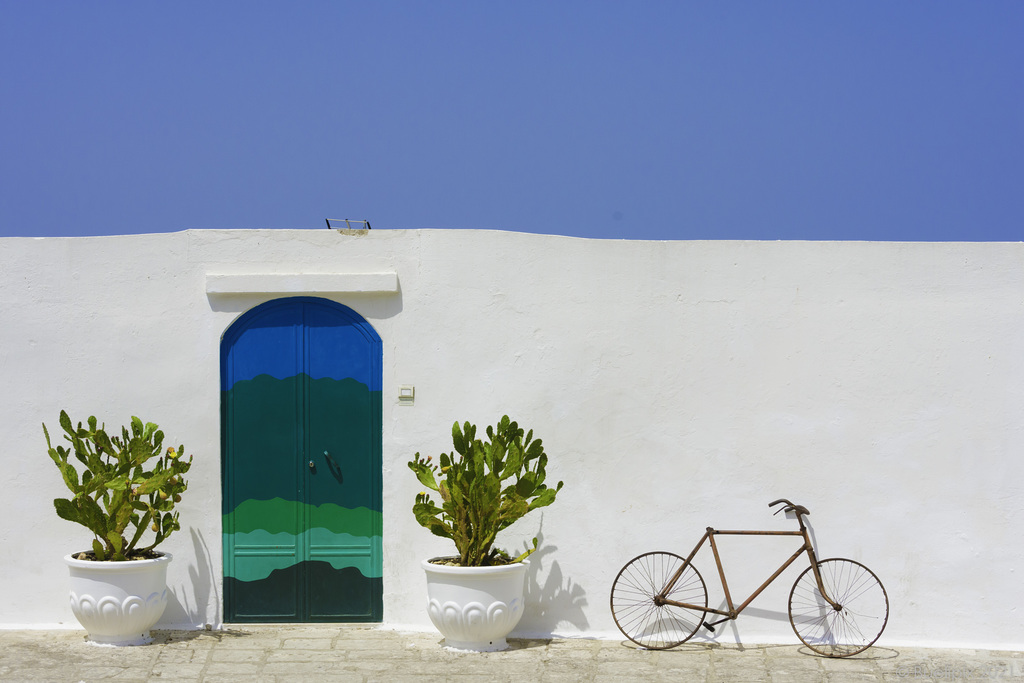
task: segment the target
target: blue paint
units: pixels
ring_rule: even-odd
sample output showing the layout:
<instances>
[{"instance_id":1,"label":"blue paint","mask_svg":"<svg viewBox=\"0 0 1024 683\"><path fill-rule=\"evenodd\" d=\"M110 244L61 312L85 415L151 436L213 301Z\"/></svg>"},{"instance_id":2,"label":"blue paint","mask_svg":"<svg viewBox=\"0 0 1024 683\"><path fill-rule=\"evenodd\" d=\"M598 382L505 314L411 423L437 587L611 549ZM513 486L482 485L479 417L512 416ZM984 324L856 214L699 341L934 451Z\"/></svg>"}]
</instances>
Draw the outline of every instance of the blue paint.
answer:
<instances>
[{"instance_id":1,"label":"blue paint","mask_svg":"<svg viewBox=\"0 0 1024 683\"><path fill-rule=\"evenodd\" d=\"M225 336L222 346L222 391L230 390L236 382L267 374L277 379L284 379L304 373L313 379L329 378L338 380L352 378L366 385L370 391L381 391L381 371L377 357L354 351L364 347L366 340L380 344L380 338L369 324L349 308L325 299L310 297L294 297L268 302L248 311L235 322Z\"/></svg>"}]
</instances>

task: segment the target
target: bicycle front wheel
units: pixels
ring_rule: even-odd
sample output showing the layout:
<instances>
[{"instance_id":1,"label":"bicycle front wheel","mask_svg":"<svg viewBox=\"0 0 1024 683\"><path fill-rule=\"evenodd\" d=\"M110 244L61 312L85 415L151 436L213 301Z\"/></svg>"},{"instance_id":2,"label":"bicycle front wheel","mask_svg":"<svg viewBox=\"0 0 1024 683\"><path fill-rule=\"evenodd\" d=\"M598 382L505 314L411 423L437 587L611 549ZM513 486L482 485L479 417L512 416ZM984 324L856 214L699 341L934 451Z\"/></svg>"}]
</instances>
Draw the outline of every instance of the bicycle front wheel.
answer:
<instances>
[{"instance_id":1,"label":"bicycle front wheel","mask_svg":"<svg viewBox=\"0 0 1024 683\"><path fill-rule=\"evenodd\" d=\"M624 566L613 583L610 600L612 614L617 626L629 640L647 649L667 649L683 643L691 637L703 622L705 611L664 604L657 597L675 574L686 563L683 558L669 552L651 552L636 557ZM705 608L707 607L707 591L701 575L691 564L686 567L665 598Z\"/></svg>"},{"instance_id":2,"label":"bicycle front wheel","mask_svg":"<svg viewBox=\"0 0 1024 683\"><path fill-rule=\"evenodd\" d=\"M833 558L817 562L824 592L838 605L839 610L821 595L812 566L808 567L796 580L789 599L789 614L793 629L802 642L815 652L830 657L847 657L863 651L876 641L886 626L888 617L888 601L885 589L874 573L860 563L847 559Z\"/></svg>"}]
</instances>

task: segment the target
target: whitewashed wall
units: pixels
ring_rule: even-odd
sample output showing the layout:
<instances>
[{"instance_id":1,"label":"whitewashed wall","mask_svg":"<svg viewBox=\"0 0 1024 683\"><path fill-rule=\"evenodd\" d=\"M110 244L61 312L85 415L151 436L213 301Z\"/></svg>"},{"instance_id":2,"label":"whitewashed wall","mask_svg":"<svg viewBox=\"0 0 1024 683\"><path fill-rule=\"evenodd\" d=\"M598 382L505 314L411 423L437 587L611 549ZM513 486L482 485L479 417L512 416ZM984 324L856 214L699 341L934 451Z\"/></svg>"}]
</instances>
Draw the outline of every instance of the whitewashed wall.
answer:
<instances>
[{"instance_id":1,"label":"whitewashed wall","mask_svg":"<svg viewBox=\"0 0 1024 683\"><path fill-rule=\"evenodd\" d=\"M219 341L224 331L244 310L281 295L318 294L348 305L370 321L384 341L384 619L389 627L429 628L419 559L450 549L414 523L409 507L419 486L405 464L412 453L449 451L452 421L491 423L507 412L542 438L551 457L549 475L567 482L555 505L521 521L504 540L514 550L538 533L543 541L528 578L529 606L518 633L616 636L607 603L610 584L623 562L648 549L688 551L708 524L720 528L787 528L794 523L768 514L767 501L784 496L808 507L821 555L855 558L873 568L888 588L892 616L880 643L1024 648L1022 569L1024 516L1024 244L603 241L488 231L415 230L346 234L324 231L199 231L127 237L0 239L0 455L9 479L0 500L1 626L72 626L62 554L85 546L88 532L56 518L50 500L64 493L60 477L46 455L40 423L55 427L59 410L120 425L133 414L157 423L196 457L181 512L184 528L162 547L176 556L169 575L174 595L161 626L220 624ZM300 280L253 279L254 289L291 289L285 293L217 294L216 275L397 273L398 293L304 291ZM718 632L722 642L797 642L785 616L787 592L798 571L792 568L737 621ZM728 549L733 595L749 593L791 549L780 539L737 540ZM713 603L721 599L711 558L702 558ZM416 385L415 406L398 406L398 387ZM339 289L359 288L360 278L341 279Z\"/></svg>"}]
</instances>

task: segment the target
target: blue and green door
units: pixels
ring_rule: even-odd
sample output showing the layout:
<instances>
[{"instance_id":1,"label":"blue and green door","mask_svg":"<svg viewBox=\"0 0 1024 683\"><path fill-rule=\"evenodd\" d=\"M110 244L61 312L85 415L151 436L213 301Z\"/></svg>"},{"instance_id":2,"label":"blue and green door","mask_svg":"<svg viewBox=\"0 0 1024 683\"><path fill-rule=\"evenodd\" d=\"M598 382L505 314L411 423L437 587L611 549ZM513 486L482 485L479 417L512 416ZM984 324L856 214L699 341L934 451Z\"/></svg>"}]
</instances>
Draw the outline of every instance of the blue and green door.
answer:
<instances>
[{"instance_id":1,"label":"blue and green door","mask_svg":"<svg viewBox=\"0 0 1024 683\"><path fill-rule=\"evenodd\" d=\"M382 617L381 474L381 340L369 324L351 309L325 299L298 297L271 301L246 312L226 331L221 346L224 593L226 622L285 622L380 621Z\"/></svg>"}]
</instances>

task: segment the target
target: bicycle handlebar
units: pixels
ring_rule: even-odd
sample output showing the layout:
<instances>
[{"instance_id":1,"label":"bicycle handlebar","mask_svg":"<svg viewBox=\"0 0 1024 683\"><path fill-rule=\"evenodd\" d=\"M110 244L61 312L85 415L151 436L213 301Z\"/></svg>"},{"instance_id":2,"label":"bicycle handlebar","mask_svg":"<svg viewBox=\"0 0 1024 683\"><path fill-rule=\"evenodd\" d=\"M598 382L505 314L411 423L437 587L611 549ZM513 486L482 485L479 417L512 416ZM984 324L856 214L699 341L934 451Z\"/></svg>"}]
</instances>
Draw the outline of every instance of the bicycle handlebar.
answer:
<instances>
[{"instance_id":1,"label":"bicycle handlebar","mask_svg":"<svg viewBox=\"0 0 1024 683\"><path fill-rule=\"evenodd\" d=\"M797 505L786 499L779 499L767 504L770 508L781 503L785 503L786 507L778 509L774 514L778 514L780 512L788 512L793 511L798 514L809 515L809 511L805 506Z\"/></svg>"}]
</instances>

